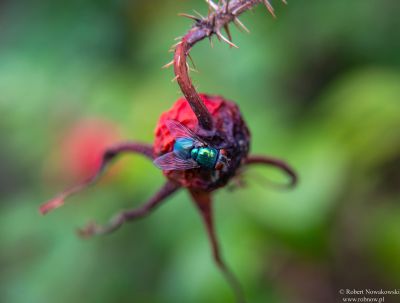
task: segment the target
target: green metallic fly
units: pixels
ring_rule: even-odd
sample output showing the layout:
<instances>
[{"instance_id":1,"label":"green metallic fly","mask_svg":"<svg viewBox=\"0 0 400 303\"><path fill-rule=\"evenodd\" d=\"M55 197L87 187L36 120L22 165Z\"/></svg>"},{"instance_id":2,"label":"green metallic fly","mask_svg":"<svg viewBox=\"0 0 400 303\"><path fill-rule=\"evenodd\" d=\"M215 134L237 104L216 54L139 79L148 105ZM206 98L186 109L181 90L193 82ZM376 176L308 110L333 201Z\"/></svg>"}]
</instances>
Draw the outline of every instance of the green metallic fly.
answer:
<instances>
[{"instance_id":1,"label":"green metallic fly","mask_svg":"<svg viewBox=\"0 0 400 303\"><path fill-rule=\"evenodd\" d=\"M220 170L226 167L229 162L224 149L218 149L211 146L204 141L188 128L179 122L174 120L167 120L166 124L170 132L175 138L175 142L172 151L159 157L154 160L154 164L162 170L185 170L197 168L213 169Z\"/></svg>"}]
</instances>

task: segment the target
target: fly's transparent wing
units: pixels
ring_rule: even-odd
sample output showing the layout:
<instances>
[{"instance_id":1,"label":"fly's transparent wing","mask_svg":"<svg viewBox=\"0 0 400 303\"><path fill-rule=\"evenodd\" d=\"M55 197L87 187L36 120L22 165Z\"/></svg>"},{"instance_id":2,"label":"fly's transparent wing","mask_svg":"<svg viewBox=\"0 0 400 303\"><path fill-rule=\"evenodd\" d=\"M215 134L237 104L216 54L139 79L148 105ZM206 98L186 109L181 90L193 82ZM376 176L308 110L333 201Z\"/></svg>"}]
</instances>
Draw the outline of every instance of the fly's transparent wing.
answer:
<instances>
[{"instance_id":1,"label":"fly's transparent wing","mask_svg":"<svg viewBox=\"0 0 400 303\"><path fill-rule=\"evenodd\" d=\"M163 170L186 170L196 168L200 167L198 163L192 159L188 159L186 160L181 158L176 154L174 152L170 152L157 158L152 162L158 167Z\"/></svg>"},{"instance_id":2,"label":"fly's transparent wing","mask_svg":"<svg viewBox=\"0 0 400 303\"><path fill-rule=\"evenodd\" d=\"M191 130L185 126L181 123L175 120L167 120L166 123L167 126L172 135L176 138L191 138L194 140L203 144L205 144L205 142L200 138Z\"/></svg>"}]
</instances>

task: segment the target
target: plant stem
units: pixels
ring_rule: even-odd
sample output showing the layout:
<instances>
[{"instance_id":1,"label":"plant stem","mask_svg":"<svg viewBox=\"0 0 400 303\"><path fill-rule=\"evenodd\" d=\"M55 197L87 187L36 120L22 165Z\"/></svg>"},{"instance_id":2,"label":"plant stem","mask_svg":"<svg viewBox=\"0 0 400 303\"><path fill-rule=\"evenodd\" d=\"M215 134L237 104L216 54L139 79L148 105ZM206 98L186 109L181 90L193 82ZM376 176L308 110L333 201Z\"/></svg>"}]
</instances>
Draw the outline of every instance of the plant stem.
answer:
<instances>
[{"instance_id":1,"label":"plant stem","mask_svg":"<svg viewBox=\"0 0 400 303\"><path fill-rule=\"evenodd\" d=\"M174 70L177 81L186 99L189 103L198 120L200 127L206 130L213 130L213 124L212 116L201 99L192 83L189 73L187 58L192 47L198 42L207 37L211 37L214 33L219 38L225 41L229 44L229 40L222 36L221 31L222 28L227 28L230 22L234 22L240 14L263 2L262 0L233 0L229 1L222 1L222 5L217 5L209 1L210 10L215 10L209 14L207 18L197 18L193 16L188 16L195 20L195 24L187 33L176 46L174 57Z\"/></svg>"}]
</instances>

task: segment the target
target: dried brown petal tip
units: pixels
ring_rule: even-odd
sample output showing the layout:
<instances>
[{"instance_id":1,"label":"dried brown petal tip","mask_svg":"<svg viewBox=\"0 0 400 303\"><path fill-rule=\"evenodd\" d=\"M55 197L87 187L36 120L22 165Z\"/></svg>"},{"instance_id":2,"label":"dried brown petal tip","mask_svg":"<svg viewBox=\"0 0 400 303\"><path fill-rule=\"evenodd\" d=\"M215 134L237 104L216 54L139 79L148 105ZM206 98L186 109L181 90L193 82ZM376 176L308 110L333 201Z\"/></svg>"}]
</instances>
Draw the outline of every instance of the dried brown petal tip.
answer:
<instances>
[{"instance_id":1,"label":"dried brown petal tip","mask_svg":"<svg viewBox=\"0 0 400 303\"><path fill-rule=\"evenodd\" d=\"M52 210L62 206L63 205L64 205L65 196L59 196L45 203L40 206L39 211L43 216Z\"/></svg>"}]
</instances>

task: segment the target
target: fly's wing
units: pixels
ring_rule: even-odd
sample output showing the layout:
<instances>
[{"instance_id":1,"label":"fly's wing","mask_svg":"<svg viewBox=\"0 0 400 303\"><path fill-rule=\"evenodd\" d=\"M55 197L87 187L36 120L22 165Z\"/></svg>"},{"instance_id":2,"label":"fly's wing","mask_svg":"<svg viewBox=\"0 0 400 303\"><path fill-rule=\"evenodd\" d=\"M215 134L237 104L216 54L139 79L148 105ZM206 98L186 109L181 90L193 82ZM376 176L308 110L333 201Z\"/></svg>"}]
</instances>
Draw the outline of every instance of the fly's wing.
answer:
<instances>
[{"instance_id":1,"label":"fly's wing","mask_svg":"<svg viewBox=\"0 0 400 303\"><path fill-rule=\"evenodd\" d=\"M170 170L186 170L196 168L200 167L198 163L192 159L190 159L186 160L181 158L176 154L174 152L170 152L157 158L153 161L154 164L161 169L169 171Z\"/></svg>"},{"instance_id":2,"label":"fly's wing","mask_svg":"<svg viewBox=\"0 0 400 303\"><path fill-rule=\"evenodd\" d=\"M167 126L172 135L176 138L191 138L196 141L206 145L204 141L200 138L191 130L185 126L181 123L175 120L167 120L166 123Z\"/></svg>"}]
</instances>

